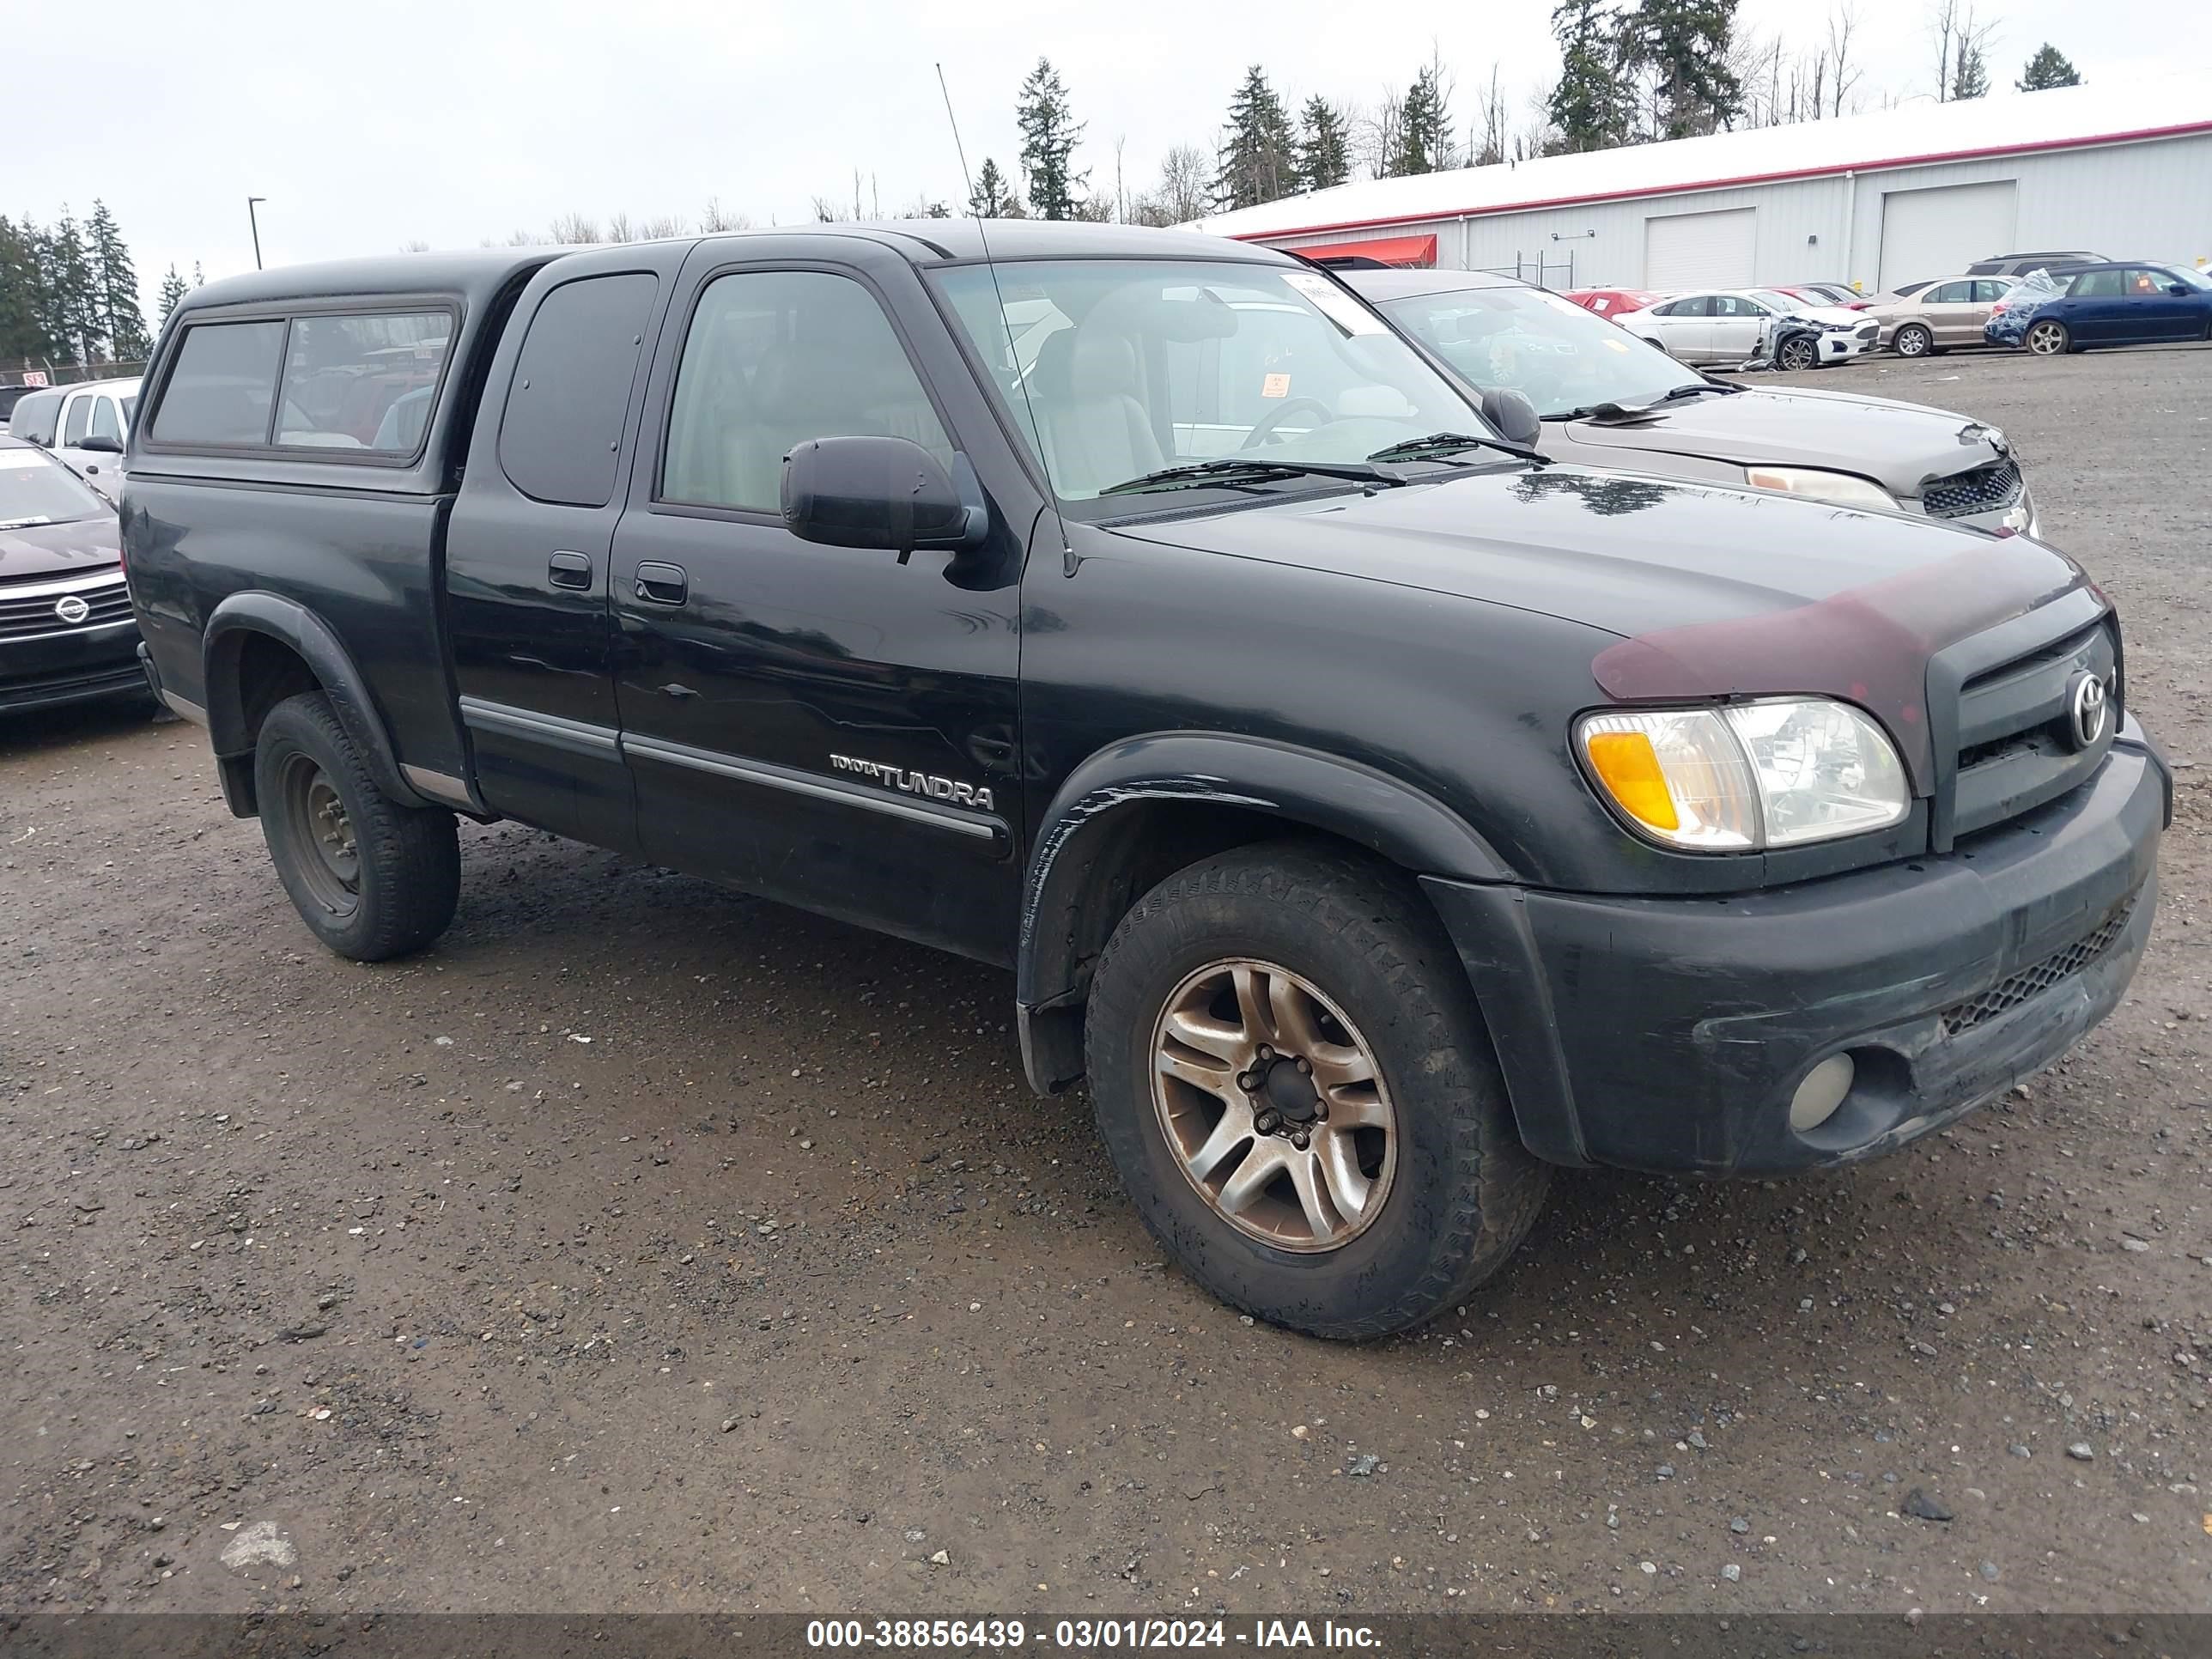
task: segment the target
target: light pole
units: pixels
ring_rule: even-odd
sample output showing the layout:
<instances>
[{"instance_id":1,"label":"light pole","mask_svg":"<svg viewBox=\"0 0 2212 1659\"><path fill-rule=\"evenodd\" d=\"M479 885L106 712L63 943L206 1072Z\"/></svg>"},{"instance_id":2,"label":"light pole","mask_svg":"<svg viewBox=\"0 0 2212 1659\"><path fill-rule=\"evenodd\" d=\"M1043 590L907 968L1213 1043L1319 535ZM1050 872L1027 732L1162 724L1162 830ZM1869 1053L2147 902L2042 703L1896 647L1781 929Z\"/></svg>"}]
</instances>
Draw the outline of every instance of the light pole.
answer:
<instances>
[{"instance_id":1,"label":"light pole","mask_svg":"<svg viewBox=\"0 0 2212 1659\"><path fill-rule=\"evenodd\" d=\"M246 199L249 211L249 221L252 230L257 270L263 269L262 258L258 230L258 218L255 213L257 204L265 202L266 198L250 195Z\"/></svg>"}]
</instances>

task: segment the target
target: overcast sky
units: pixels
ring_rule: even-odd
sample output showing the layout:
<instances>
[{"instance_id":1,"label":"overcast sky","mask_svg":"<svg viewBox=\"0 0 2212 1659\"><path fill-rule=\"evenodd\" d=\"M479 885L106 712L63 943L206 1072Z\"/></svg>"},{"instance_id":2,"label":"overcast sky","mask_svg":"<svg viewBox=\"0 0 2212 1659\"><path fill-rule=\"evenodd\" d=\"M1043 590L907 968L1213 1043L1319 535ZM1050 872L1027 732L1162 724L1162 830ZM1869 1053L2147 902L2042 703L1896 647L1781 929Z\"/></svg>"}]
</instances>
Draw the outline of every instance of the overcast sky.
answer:
<instances>
[{"instance_id":1,"label":"overcast sky","mask_svg":"<svg viewBox=\"0 0 2212 1659\"><path fill-rule=\"evenodd\" d=\"M1364 105L1408 81L1435 46L1456 80L1462 131L1475 88L1498 64L1517 122L1557 70L1546 3L1514 0L1382 8L1327 0L1224 5L1198 0L780 0L776 2L382 0L373 6L251 0L107 0L94 9L27 1L11 9L4 33L10 113L0 146L0 210L46 221L104 197L131 243L149 296L166 266L201 261L210 278L252 266L245 198L260 194L263 252L270 264L404 246L471 246L521 228L542 233L558 214L696 216L708 197L760 223L805 220L817 193L850 204L857 168L865 210L892 216L924 194L958 205L965 195L931 64L945 64L973 165L991 155L1011 171L1018 143L1012 111L1019 82L1041 53L1054 60L1088 130L1081 157L1094 191L1113 191L1118 138L1129 193L1147 185L1170 144L1215 145L1223 109L1247 64L1258 60L1292 103L1315 92ZM1993 80L2008 88L2029 52L2051 40L2094 82L2212 63L2212 8L2189 3L2114 7L2079 0L1983 0L1983 15L2001 15L1990 57ZM1931 88L1926 0L1856 0L1869 100ZM1825 15L1814 0L1741 0L1738 26L1812 45Z\"/></svg>"}]
</instances>

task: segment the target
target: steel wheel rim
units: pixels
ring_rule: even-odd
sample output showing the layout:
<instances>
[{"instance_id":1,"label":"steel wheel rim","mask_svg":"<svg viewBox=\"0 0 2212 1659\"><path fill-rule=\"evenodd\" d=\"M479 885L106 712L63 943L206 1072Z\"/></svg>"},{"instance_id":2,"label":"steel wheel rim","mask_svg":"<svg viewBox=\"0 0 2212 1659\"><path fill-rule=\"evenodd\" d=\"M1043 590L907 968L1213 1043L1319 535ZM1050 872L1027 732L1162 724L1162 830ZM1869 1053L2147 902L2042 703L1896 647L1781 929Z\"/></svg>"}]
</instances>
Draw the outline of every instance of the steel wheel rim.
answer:
<instances>
[{"instance_id":1,"label":"steel wheel rim","mask_svg":"<svg viewBox=\"0 0 2212 1659\"><path fill-rule=\"evenodd\" d=\"M2028 333L2028 344L2031 350L2039 355L2057 355L2061 347L2062 335L2056 325L2040 324L2032 327Z\"/></svg>"},{"instance_id":2,"label":"steel wheel rim","mask_svg":"<svg viewBox=\"0 0 2212 1659\"><path fill-rule=\"evenodd\" d=\"M317 903L337 917L350 915L359 903L360 859L352 824L341 795L325 770L308 755L295 753L287 757L280 781L283 805L294 842L304 855L295 860L302 880Z\"/></svg>"},{"instance_id":3,"label":"steel wheel rim","mask_svg":"<svg viewBox=\"0 0 2212 1659\"><path fill-rule=\"evenodd\" d=\"M1813 366L1816 355L1809 343L1802 340L1794 340L1784 343L1780 353L1781 366L1789 370L1801 370Z\"/></svg>"},{"instance_id":4,"label":"steel wheel rim","mask_svg":"<svg viewBox=\"0 0 2212 1659\"><path fill-rule=\"evenodd\" d=\"M1372 1225L1387 1202L1394 1182L1400 1134L1393 1105L1371 1047L1332 1000L1302 975L1256 958L1215 960L1186 975L1165 1000L1153 1031L1152 1091L1158 1126L1176 1167L1212 1212L1244 1235L1276 1249L1304 1255L1341 1249Z\"/></svg>"},{"instance_id":5,"label":"steel wheel rim","mask_svg":"<svg viewBox=\"0 0 2212 1659\"><path fill-rule=\"evenodd\" d=\"M1911 327L1900 331L1894 347L1900 356L1915 357L1924 354L1929 348L1929 337L1925 331L1916 327Z\"/></svg>"}]
</instances>

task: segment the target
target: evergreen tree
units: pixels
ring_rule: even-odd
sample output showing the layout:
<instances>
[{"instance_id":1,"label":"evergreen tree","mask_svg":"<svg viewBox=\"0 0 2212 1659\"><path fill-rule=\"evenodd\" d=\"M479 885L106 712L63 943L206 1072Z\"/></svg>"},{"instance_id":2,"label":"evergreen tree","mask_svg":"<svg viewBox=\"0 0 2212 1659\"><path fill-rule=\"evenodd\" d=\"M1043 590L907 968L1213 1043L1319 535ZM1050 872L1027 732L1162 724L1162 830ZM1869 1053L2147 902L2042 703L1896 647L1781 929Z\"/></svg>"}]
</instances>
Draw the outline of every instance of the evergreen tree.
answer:
<instances>
[{"instance_id":1,"label":"evergreen tree","mask_svg":"<svg viewBox=\"0 0 2212 1659\"><path fill-rule=\"evenodd\" d=\"M1351 173L1348 133L1343 115L1324 98L1316 94L1308 100L1302 111L1297 155L1298 184L1306 191L1325 190L1348 182Z\"/></svg>"},{"instance_id":2,"label":"evergreen tree","mask_svg":"<svg viewBox=\"0 0 2212 1659\"><path fill-rule=\"evenodd\" d=\"M159 321L165 324L174 309L188 292L188 286L173 263L162 281L159 293Z\"/></svg>"},{"instance_id":3,"label":"evergreen tree","mask_svg":"<svg viewBox=\"0 0 2212 1659\"><path fill-rule=\"evenodd\" d=\"M1041 57L1036 67L1023 83L1017 114L1023 137L1021 157L1026 174L1030 204L1036 216L1048 220L1074 219L1081 200L1078 193L1089 174L1073 171L1072 158L1084 131L1084 125L1073 120L1066 88L1048 59Z\"/></svg>"},{"instance_id":4,"label":"evergreen tree","mask_svg":"<svg viewBox=\"0 0 2212 1659\"><path fill-rule=\"evenodd\" d=\"M143 361L151 346L140 306L137 278L131 258L114 219L101 200L97 199L88 223L89 256L94 283L94 302L112 357L118 361Z\"/></svg>"},{"instance_id":5,"label":"evergreen tree","mask_svg":"<svg viewBox=\"0 0 2212 1659\"><path fill-rule=\"evenodd\" d=\"M52 299L61 336L76 362L95 362L108 356L105 319L92 259L79 225L64 204L60 217L50 236L49 281L53 290Z\"/></svg>"},{"instance_id":6,"label":"evergreen tree","mask_svg":"<svg viewBox=\"0 0 2212 1659\"><path fill-rule=\"evenodd\" d=\"M46 331L38 226L27 219L18 225L0 216L0 360L52 357L55 343Z\"/></svg>"},{"instance_id":7,"label":"evergreen tree","mask_svg":"<svg viewBox=\"0 0 2212 1659\"><path fill-rule=\"evenodd\" d=\"M1949 98L1953 101L1981 97L1989 92L1990 83L1982 48L1978 40L1962 34L1957 44Z\"/></svg>"},{"instance_id":8,"label":"evergreen tree","mask_svg":"<svg viewBox=\"0 0 2212 1659\"><path fill-rule=\"evenodd\" d=\"M194 260L191 287L195 289L204 285L204 278L201 261Z\"/></svg>"},{"instance_id":9,"label":"evergreen tree","mask_svg":"<svg viewBox=\"0 0 2212 1659\"><path fill-rule=\"evenodd\" d=\"M1023 204L1008 183L994 159L987 157L977 174L968 204L969 216L984 218L1015 218L1025 216Z\"/></svg>"},{"instance_id":10,"label":"evergreen tree","mask_svg":"<svg viewBox=\"0 0 2212 1659\"><path fill-rule=\"evenodd\" d=\"M1729 125L1742 112L1743 85L1730 63L1736 0L1642 0L1635 19L1638 57L1653 77L1655 113L1653 138L1668 139L1705 135Z\"/></svg>"},{"instance_id":11,"label":"evergreen tree","mask_svg":"<svg viewBox=\"0 0 2212 1659\"><path fill-rule=\"evenodd\" d=\"M2069 60L2052 45L2045 42L2027 63L2022 77L2015 85L2019 91L2029 91L2081 85L2082 78Z\"/></svg>"},{"instance_id":12,"label":"evergreen tree","mask_svg":"<svg viewBox=\"0 0 2212 1659\"><path fill-rule=\"evenodd\" d=\"M1396 152L1388 167L1391 175L1397 176L1440 171L1457 165L1452 122L1438 65L1431 64L1419 73L1401 103Z\"/></svg>"},{"instance_id":13,"label":"evergreen tree","mask_svg":"<svg viewBox=\"0 0 2212 1659\"><path fill-rule=\"evenodd\" d=\"M1221 148L1214 191L1215 205L1224 210L1253 206L1294 193L1299 182L1296 140L1288 115L1259 64L1252 64L1230 106L1226 137Z\"/></svg>"},{"instance_id":14,"label":"evergreen tree","mask_svg":"<svg viewBox=\"0 0 2212 1659\"><path fill-rule=\"evenodd\" d=\"M1605 0L1559 0L1553 13L1552 27L1562 54L1562 73L1547 102L1546 112L1555 137L1549 148L1553 153L1577 153L1612 148L1632 141L1634 122L1635 33Z\"/></svg>"}]
</instances>

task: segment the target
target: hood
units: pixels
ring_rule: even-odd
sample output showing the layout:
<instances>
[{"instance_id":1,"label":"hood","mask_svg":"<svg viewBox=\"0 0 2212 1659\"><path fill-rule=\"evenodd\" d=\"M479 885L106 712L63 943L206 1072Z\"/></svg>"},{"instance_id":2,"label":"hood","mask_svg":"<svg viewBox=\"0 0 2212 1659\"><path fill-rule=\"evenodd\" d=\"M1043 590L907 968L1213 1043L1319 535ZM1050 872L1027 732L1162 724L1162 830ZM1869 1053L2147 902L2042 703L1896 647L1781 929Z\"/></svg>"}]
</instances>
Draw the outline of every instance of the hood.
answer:
<instances>
[{"instance_id":1,"label":"hood","mask_svg":"<svg viewBox=\"0 0 2212 1659\"><path fill-rule=\"evenodd\" d=\"M1621 636L1592 662L1593 700L1655 701L1826 692L1866 706L1888 724L1916 777L1929 775L1926 672L1931 653L2087 585L2087 578L2064 556L2025 537L1998 537L1895 514L1861 512L1782 495L1555 466L1231 512L1166 524L1122 526L1117 533L1174 545L1412 586L1579 622Z\"/></svg>"},{"instance_id":2,"label":"hood","mask_svg":"<svg viewBox=\"0 0 2212 1659\"><path fill-rule=\"evenodd\" d=\"M1844 393L1745 390L1734 394L1698 398L1656 407L1649 420L1612 425L1584 420L1566 423L1567 434L1576 442L1604 448L1695 456L1729 463L1801 465L1850 471L1873 478L1897 495L1917 498L1928 481L1988 464L2005 453L2001 432L1963 416L1917 405Z\"/></svg>"},{"instance_id":3,"label":"hood","mask_svg":"<svg viewBox=\"0 0 2212 1659\"><path fill-rule=\"evenodd\" d=\"M1789 316L1834 326L1858 325L1867 320L1865 313L1847 307L1808 303L1793 308Z\"/></svg>"},{"instance_id":4,"label":"hood","mask_svg":"<svg viewBox=\"0 0 2212 1659\"><path fill-rule=\"evenodd\" d=\"M121 559L118 520L111 514L103 514L87 520L58 524L43 524L0 529L0 585L44 576L87 574L101 567L116 565Z\"/></svg>"}]
</instances>

